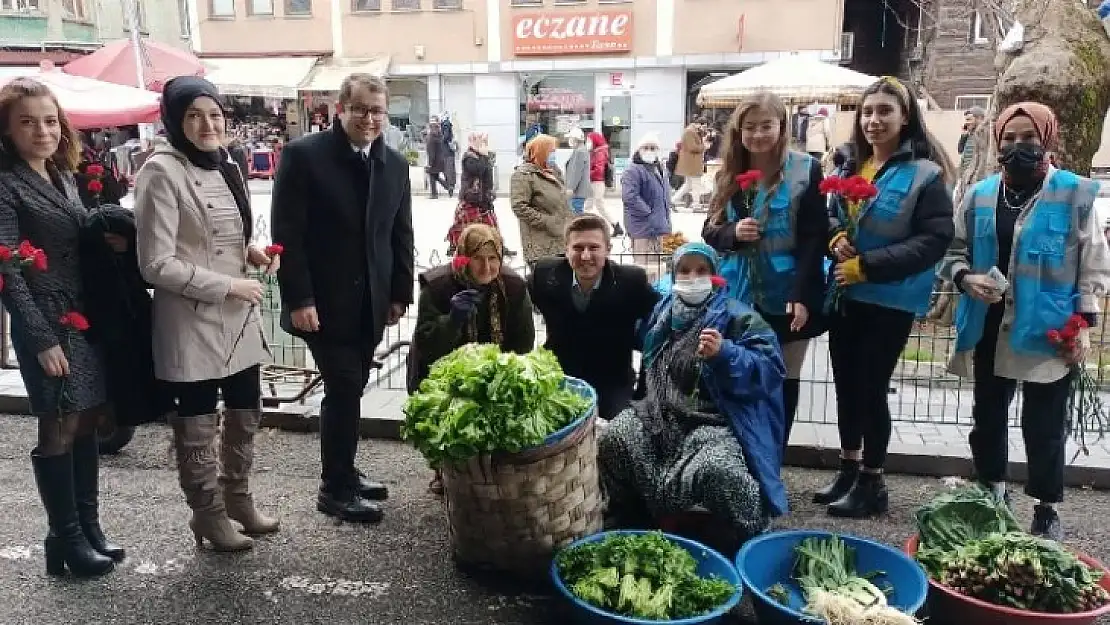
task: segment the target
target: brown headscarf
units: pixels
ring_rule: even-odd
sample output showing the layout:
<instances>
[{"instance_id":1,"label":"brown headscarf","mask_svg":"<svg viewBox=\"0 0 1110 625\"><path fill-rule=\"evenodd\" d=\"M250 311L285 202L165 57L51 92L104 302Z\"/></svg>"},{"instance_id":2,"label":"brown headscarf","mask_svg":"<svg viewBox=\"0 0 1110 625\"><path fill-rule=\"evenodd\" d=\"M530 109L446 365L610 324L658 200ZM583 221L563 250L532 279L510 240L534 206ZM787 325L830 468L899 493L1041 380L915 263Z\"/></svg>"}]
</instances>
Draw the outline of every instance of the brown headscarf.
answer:
<instances>
[{"instance_id":1,"label":"brown headscarf","mask_svg":"<svg viewBox=\"0 0 1110 625\"><path fill-rule=\"evenodd\" d=\"M1005 126L1013 119L1021 114L1028 117L1033 123L1037 130L1042 144L1046 152L1051 152L1057 149L1059 138L1059 127L1057 118L1052 108L1037 102L1027 101L1010 105L999 114L994 126L995 140L1000 143Z\"/></svg>"},{"instance_id":2,"label":"brown headscarf","mask_svg":"<svg viewBox=\"0 0 1110 625\"><path fill-rule=\"evenodd\" d=\"M538 134L526 144L526 161L531 163L544 170L549 170L548 159L551 153L557 148L558 144L557 140L552 136L544 134Z\"/></svg>"},{"instance_id":3,"label":"brown headscarf","mask_svg":"<svg viewBox=\"0 0 1110 625\"><path fill-rule=\"evenodd\" d=\"M505 294L504 285L499 276L487 285L477 285L465 265L456 269L455 273L466 286L486 293L488 301L490 336L491 342L500 346L503 340L502 317L505 305ZM475 256L486 247L499 257L503 258L503 240L498 230L486 224L475 223L466 226L460 234L455 258ZM472 315L464 330L464 340L471 341L478 341L477 315Z\"/></svg>"}]
</instances>

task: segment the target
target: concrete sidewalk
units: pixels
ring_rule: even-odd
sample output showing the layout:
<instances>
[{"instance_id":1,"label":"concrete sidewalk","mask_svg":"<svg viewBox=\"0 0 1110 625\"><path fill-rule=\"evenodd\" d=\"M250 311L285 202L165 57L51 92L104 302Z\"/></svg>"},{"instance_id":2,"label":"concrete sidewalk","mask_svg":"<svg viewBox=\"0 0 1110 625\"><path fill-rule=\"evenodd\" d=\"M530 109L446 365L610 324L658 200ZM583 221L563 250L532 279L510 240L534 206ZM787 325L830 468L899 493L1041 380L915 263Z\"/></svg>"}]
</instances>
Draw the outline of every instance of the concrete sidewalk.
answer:
<instances>
[{"instance_id":1,"label":"concrete sidewalk","mask_svg":"<svg viewBox=\"0 0 1110 625\"><path fill-rule=\"evenodd\" d=\"M925 420L895 420L886 470L891 473L941 477L952 476L971 476L971 452L968 443L969 426L963 423L941 423ZM800 421L794 425L786 463L794 466L816 468L832 468L838 465L838 436L834 411L830 416L826 407L802 403ZM393 440L399 439L399 429L404 418L402 410L407 394L400 390L372 388L362 398L362 433L363 437ZM1110 440L1088 441L1090 455L1080 455L1064 470L1067 486L1110 489ZM302 404L287 404L265 410L264 423L266 427L295 432L315 432L319 426L319 394L307 398ZM25 414L30 410L18 370L1 370L0 375L0 413ZM1024 481L1027 471L1026 458L1020 429L1012 426L1009 439L1011 476L1016 481ZM1068 460L1079 451L1075 442L1069 441ZM814 422L805 422L806 415L810 415Z\"/></svg>"}]
</instances>

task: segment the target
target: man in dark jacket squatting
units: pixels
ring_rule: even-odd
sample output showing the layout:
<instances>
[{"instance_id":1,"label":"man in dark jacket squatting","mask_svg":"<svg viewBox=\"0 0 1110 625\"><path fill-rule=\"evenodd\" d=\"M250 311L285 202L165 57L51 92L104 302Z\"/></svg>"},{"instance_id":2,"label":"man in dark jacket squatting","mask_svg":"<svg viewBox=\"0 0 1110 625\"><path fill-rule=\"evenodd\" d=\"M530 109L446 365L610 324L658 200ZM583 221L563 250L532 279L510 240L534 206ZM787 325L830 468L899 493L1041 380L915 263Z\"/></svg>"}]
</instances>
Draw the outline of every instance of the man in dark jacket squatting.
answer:
<instances>
[{"instance_id":1,"label":"man in dark jacket squatting","mask_svg":"<svg viewBox=\"0 0 1110 625\"><path fill-rule=\"evenodd\" d=\"M598 394L598 417L612 420L632 399L636 377L632 367L632 351L638 347L637 332L639 322L648 320L658 298L643 267L609 262L608 257L611 249L610 226L602 217L586 213L573 219L566 228L566 255L540 259L529 278L529 289L533 303L543 316L548 331L545 346L556 355L566 374L583 379L594 387Z\"/></svg>"}]
</instances>

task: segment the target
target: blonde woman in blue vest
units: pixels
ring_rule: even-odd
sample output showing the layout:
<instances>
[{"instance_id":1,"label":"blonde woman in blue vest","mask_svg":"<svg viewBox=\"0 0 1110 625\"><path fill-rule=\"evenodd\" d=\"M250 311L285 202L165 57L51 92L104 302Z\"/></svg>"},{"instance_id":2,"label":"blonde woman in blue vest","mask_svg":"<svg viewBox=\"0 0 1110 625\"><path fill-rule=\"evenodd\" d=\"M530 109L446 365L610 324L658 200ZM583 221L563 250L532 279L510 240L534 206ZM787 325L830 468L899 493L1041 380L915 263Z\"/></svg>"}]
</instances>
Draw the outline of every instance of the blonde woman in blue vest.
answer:
<instances>
[{"instance_id":1,"label":"blonde woman in blue vest","mask_svg":"<svg viewBox=\"0 0 1110 625\"><path fill-rule=\"evenodd\" d=\"M878 192L869 200L849 201L834 195L829 215L834 231L828 247L836 263L829 274L834 283L829 308L829 347L835 383L842 464L832 483L814 495L814 502L827 504L830 516L863 518L885 513L889 503L883 473L891 431L888 389L897 363L909 337L915 319L927 312L936 271L954 235L952 189L957 171L939 141L926 129L915 97L895 77L881 79L866 89L857 110L848 158L842 172L847 176L862 175Z\"/></svg>"},{"instance_id":2,"label":"blonde woman in blue vest","mask_svg":"<svg viewBox=\"0 0 1110 625\"><path fill-rule=\"evenodd\" d=\"M1090 346L1089 329L1081 331L1076 349L1062 354L1047 340L1048 331L1062 328L1073 313L1083 314L1092 326L1110 280L1110 253L1093 206L1099 183L1049 165L1050 153L1057 147L1058 127L1054 111L1037 102L1022 102L1003 110L994 127L1002 171L976 184L965 196L956 220L956 235L941 270L962 292L956 314L957 339L950 370L958 376L974 378L973 428L969 439L978 480L1005 499L1009 408L1020 380L1023 399L1021 421L1029 472L1025 492L1036 500L1031 533L1059 540L1062 531L1055 504L1062 500L1066 437L1065 426L1072 375L1069 366L1082 361ZM996 267L1005 278L1003 284L987 275Z\"/></svg>"},{"instance_id":3,"label":"blonde woman in blue vest","mask_svg":"<svg viewBox=\"0 0 1110 625\"><path fill-rule=\"evenodd\" d=\"M818 189L823 176L819 162L808 154L789 150L789 113L779 97L763 92L742 103L730 117L722 144L723 166L717 179L702 237L723 256L721 274L729 283L730 293L754 307L772 327L782 348L788 375L782 388L786 415L784 447L787 443L799 400L801 372L810 339L824 332L822 309L824 290L823 264L828 240L828 221L825 202ZM763 177L748 193L740 188L736 176L752 170L763 171Z\"/></svg>"}]
</instances>

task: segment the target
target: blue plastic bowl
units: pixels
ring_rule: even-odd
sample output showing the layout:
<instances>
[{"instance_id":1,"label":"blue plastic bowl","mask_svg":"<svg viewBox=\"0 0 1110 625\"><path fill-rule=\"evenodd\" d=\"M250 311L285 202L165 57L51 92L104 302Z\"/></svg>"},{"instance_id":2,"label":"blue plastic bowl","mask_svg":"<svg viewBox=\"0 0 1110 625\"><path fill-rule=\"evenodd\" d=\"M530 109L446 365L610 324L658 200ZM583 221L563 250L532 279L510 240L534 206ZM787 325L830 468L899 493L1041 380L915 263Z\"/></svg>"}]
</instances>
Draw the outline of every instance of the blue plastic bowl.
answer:
<instances>
[{"instance_id":1,"label":"blue plastic bowl","mask_svg":"<svg viewBox=\"0 0 1110 625\"><path fill-rule=\"evenodd\" d=\"M597 405L597 394L594 388L588 383L583 380L570 376L566 376L563 382L564 387L569 388L581 396L590 399L590 406L580 417L563 428L547 436L544 441L544 446L550 446L560 441L565 438L576 429L591 415L595 412Z\"/></svg>"},{"instance_id":2,"label":"blue plastic bowl","mask_svg":"<svg viewBox=\"0 0 1110 625\"><path fill-rule=\"evenodd\" d=\"M575 597L564 584L559 575L557 561L553 558L550 569L550 575L555 586L571 605L574 621L582 625L624 624L639 625L693 625L722 623L726 614L738 604L742 596L741 581L735 570L725 557L710 548L699 543L682 537L664 533L666 538L685 549L694 557L697 563L697 574L702 577L717 576L736 586L736 592L722 605L711 612L700 616L683 619L663 621L639 619L610 613L595 607ZM625 534L643 534L651 532L640 530L616 530L594 534L580 539L564 548L568 549L583 544L600 541L612 535Z\"/></svg>"},{"instance_id":3,"label":"blue plastic bowl","mask_svg":"<svg viewBox=\"0 0 1110 625\"><path fill-rule=\"evenodd\" d=\"M750 591L760 625L793 625L801 623L824 623L803 613L804 601L797 584L793 582L791 574L795 559L794 547L804 539L812 537L827 538L835 534L818 531L785 531L765 534L746 543L736 556L736 567L745 587ZM857 571L862 574L880 570L885 573L874 580L879 587L892 586L893 592L888 598L888 604L909 614L915 614L924 604L928 591L927 577L919 564L900 550L866 539L849 535L839 535L855 552ZM790 608L784 606L766 594L767 589L779 582L790 592Z\"/></svg>"}]
</instances>

